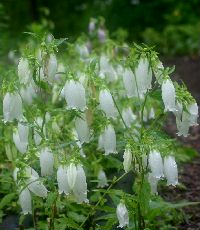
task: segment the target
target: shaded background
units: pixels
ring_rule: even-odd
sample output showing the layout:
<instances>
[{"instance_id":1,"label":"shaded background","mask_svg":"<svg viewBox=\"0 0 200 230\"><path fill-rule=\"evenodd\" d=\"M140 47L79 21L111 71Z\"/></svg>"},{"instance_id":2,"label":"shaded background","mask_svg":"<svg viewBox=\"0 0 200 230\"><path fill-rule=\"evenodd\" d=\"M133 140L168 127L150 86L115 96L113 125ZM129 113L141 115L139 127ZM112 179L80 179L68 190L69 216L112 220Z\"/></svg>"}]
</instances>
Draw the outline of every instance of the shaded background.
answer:
<instances>
[{"instance_id":1,"label":"shaded background","mask_svg":"<svg viewBox=\"0 0 200 230\"><path fill-rule=\"evenodd\" d=\"M9 47L15 48L17 41L24 38L22 32L30 30L37 30L37 23L42 23L43 26L51 30L56 37L68 37L71 42L82 32L87 32L88 23L91 17L95 18L101 16L105 18L106 27L109 31L111 37L124 36L128 42L136 41L144 42L150 45L156 45L156 49L162 54L169 56L179 55L197 55L199 51L199 47L200 25L199 21L200 9L200 0L110 0L23 0L1 0L0 7L0 36L9 39Z\"/></svg>"}]
</instances>

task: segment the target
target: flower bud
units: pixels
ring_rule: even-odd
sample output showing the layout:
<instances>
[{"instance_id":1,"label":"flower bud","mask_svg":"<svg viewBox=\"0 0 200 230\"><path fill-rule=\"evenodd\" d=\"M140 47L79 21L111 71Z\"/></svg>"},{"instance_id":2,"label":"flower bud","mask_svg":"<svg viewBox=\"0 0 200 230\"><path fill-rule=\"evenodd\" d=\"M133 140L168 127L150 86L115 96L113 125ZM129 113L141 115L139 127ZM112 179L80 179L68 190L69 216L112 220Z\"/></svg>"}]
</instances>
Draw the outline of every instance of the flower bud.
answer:
<instances>
[{"instance_id":1,"label":"flower bud","mask_svg":"<svg viewBox=\"0 0 200 230\"><path fill-rule=\"evenodd\" d=\"M101 109L102 109L108 118L116 118L117 114L117 111L115 106L114 103L113 99L109 91L110 90L104 89L100 91L99 96L99 100Z\"/></svg>"},{"instance_id":2,"label":"flower bud","mask_svg":"<svg viewBox=\"0 0 200 230\"><path fill-rule=\"evenodd\" d=\"M17 93L11 93L7 92L4 97L3 102L3 110L4 118L5 122L9 121L13 121L15 119L19 120L22 119L23 114L22 109L22 101L20 95Z\"/></svg>"},{"instance_id":3,"label":"flower bud","mask_svg":"<svg viewBox=\"0 0 200 230\"><path fill-rule=\"evenodd\" d=\"M70 188L68 182L67 170L67 166L62 166L61 164L58 168L57 173L58 190L59 194L62 194L64 192L67 196L70 192Z\"/></svg>"},{"instance_id":4,"label":"flower bud","mask_svg":"<svg viewBox=\"0 0 200 230\"><path fill-rule=\"evenodd\" d=\"M136 119L136 115L134 114L133 113L130 107L126 108L125 107L122 111L122 116L125 123L128 128L130 128L132 124Z\"/></svg>"},{"instance_id":5,"label":"flower bud","mask_svg":"<svg viewBox=\"0 0 200 230\"><path fill-rule=\"evenodd\" d=\"M116 150L116 136L115 131L112 125L108 125L105 129L103 135L103 145L104 147L105 155L109 155L111 153L117 153Z\"/></svg>"},{"instance_id":6,"label":"flower bud","mask_svg":"<svg viewBox=\"0 0 200 230\"><path fill-rule=\"evenodd\" d=\"M158 195L156 194L158 194L157 190L157 186L158 184L159 178L157 178L154 176L152 175L154 174L150 173L148 175L148 181L150 185L151 189L151 193L154 194Z\"/></svg>"},{"instance_id":7,"label":"flower bud","mask_svg":"<svg viewBox=\"0 0 200 230\"><path fill-rule=\"evenodd\" d=\"M128 211L124 203L120 202L117 207L116 212L119 223L119 226L118 227L122 228L128 226L129 224L129 218Z\"/></svg>"},{"instance_id":8,"label":"flower bud","mask_svg":"<svg viewBox=\"0 0 200 230\"><path fill-rule=\"evenodd\" d=\"M29 84L32 79L33 73L33 71L30 66L29 63L28 59L24 58L21 58L18 65L18 72L19 82L22 84Z\"/></svg>"},{"instance_id":9,"label":"flower bud","mask_svg":"<svg viewBox=\"0 0 200 230\"><path fill-rule=\"evenodd\" d=\"M133 73L130 68L126 68L124 71L122 78L123 76L123 82L126 92L128 98L137 97L138 97L137 87L134 74Z\"/></svg>"},{"instance_id":10,"label":"flower bud","mask_svg":"<svg viewBox=\"0 0 200 230\"><path fill-rule=\"evenodd\" d=\"M164 80L164 82L162 84L162 99L165 106L165 111L172 111L172 112L176 111L175 100L176 95L175 94L175 89L173 84L171 80L167 79L168 80Z\"/></svg>"},{"instance_id":11,"label":"flower bud","mask_svg":"<svg viewBox=\"0 0 200 230\"><path fill-rule=\"evenodd\" d=\"M54 157L53 154L50 149L46 147L47 148L43 148L40 152L40 159L41 175L44 176L48 176L53 174Z\"/></svg>"},{"instance_id":12,"label":"flower bud","mask_svg":"<svg viewBox=\"0 0 200 230\"><path fill-rule=\"evenodd\" d=\"M154 177L159 179L160 178L164 176L163 171L163 165L162 158L159 152L154 150L150 152L149 157L149 165L152 173L152 177L153 175Z\"/></svg>"},{"instance_id":13,"label":"flower bud","mask_svg":"<svg viewBox=\"0 0 200 230\"><path fill-rule=\"evenodd\" d=\"M125 172L126 172L130 171L132 163L132 154L129 148L126 148L124 152L123 159L124 159L123 164Z\"/></svg>"},{"instance_id":14,"label":"flower bud","mask_svg":"<svg viewBox=\"0 0 200 230\"><path fill-rule=\"evenodd\" d=\"M171 185L176 186L178 183L178 171L176 162L174 157L172 156L166 156L164 159L164 172L167 179L167 185Z\"/></svg>"},{"instance_id":15,"label":"flower bud","mask_svg":"<svg viewBox=\"0 0 200 230\"><path fill-rule=\"evenodd\" d=\"M79 139L81 144L85 143L83 142L88 143L90 139L90 130L88 126L88 122L87 124L85 113L81 118L79 117L76 118L75 123L76 133L77 131L78 137Z\"/></svg>"},{"instance_id":16,"label":"flower bud","mask_svg":"<svg viewBox=\"0 0 200 230\"><path fill-rule=\"evenodd\" d=\"M31 215L32 213L32 200L30 192L28 189L29 188L26 188L22 190L19 195L19 202L22 209L23 214L25 215L30 213Z\"/></svg>"},{"instance_id":17,"label":"flower bud","mask_svg":"<svg viewBox=\"0 0 200 230\"><path fill-rule=\"evenodd\" d=\"M107 179L105 172L101 169L100 171L99 169L98 176L98 183L97 187L99 188L103 188L107 186L108 186Z\"/></svg>"},{"instance_id":18,"label":"flower bud","mask_svg":"<svg viewBox=\"0 0 200 230\"><path fill-rule=\"evenodd\" d=\"M64 91L65 99L67 103L67 108L70 109L78 109L82 111L84 111L86 109L86 105L85 90L83 86L80 82L76 82L73 80L69 80L71 81L67 81L64 87Z\"/></svg>"}]
</instances>

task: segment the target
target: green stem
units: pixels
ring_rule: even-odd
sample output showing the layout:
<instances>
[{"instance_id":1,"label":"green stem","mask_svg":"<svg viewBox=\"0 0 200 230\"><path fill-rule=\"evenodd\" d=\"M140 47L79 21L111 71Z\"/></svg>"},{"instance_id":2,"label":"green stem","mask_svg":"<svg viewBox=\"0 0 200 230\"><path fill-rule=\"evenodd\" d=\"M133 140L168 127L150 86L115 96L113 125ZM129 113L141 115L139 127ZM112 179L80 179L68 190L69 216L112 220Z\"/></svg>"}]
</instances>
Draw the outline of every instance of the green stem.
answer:
<instances>
[{"instance_id":1,"label":"green stem","mask_svg":"<svg viewBox=\"0 0 200 230\"><path fill-rule=\"evenodd\" d=\"M98 201L92 208L92 209L89 213L86 218L82 223L80 226L81 227L83 227L86 222L89 218L90 216L95 214L96 210L95 210L102 201L105 196L113 186L121 180L127 173L123 173L125 174L122 174L119 178L113 179L112 183L110 185L103 194Z\"/></svg>"}]
</instances>

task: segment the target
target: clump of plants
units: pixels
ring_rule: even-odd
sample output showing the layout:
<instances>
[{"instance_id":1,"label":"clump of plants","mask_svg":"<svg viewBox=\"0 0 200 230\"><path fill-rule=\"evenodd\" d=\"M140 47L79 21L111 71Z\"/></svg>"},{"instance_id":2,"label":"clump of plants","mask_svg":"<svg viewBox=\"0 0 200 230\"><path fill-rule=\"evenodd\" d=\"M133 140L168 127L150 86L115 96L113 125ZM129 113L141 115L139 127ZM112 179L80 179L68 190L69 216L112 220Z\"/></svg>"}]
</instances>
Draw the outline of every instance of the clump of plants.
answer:
<instances>
[{"instance_id":1,"label":"clump of plants","mask_svg":"<svg viewBox=\"0 0 200 230\"><path fill-rule=\"evenodd\" d=\"M168 211L171 206L159 197L157 187L160 182L170 186L178 186L178 171L175 159L176 155L176 144L163 132L162 123L167 113L173 113L176 119L178 135L187 136L190 126L197 125L198 107L194 99L183 84L179 85L169 78L174 69L163 66L156 53L151 47L135 45L132 47L110 40L103 26L93 19L89 26L89 37L83 36L73 43L67 43L65 39L55 39L50 33L42 36L30 33L30 41L22 50L20 59L15 69L8 72L3 82L3 106L4 138L6 154L13 167L13 176L21 210L21 223L25 215L32 214L34 229L114 229L118 227L126 229L158 229L160 223L154 219L164 210ZM128 182L131 186L130 192L119 187L120 182L127 178L128 173L132 175ZM62 52L58 53L59 45Z\"/></svg>"}]
</instances>

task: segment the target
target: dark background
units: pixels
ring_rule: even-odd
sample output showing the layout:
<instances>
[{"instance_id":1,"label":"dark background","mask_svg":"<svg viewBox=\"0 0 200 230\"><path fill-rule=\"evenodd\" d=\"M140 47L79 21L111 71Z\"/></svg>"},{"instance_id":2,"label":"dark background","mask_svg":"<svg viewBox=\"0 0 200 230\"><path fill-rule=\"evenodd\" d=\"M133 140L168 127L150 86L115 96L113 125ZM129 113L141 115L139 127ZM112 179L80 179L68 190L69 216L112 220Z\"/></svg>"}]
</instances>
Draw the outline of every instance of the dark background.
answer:
<instances>
[{"instance_id":1,"label":"dark background","mask_svg":"<svg viewBox=\"0 0 200 230\"><path fill-rule=\"evenodd\" d=\"M199 40L200 30L199 16L200 0L56 0L0 0L0 16L1 22L0 27L2 32L10 38L10 45L15 46L14 43L19 39L24 39L22 32L30 30L37 30L37 24L41 24L52 31L55 37L68 37L70 41L75 39L82 32L87 32L88 24L91 17L96 18L100 16L105 18L106 27L110 32L111 37L118 37L120 29L118 28L123 28L123 35L129 43L133 41L140 42L144 42L150 45L156 45L161 53L168 55L196 55L199 51Z\"/></svg>"}]
</instances>

